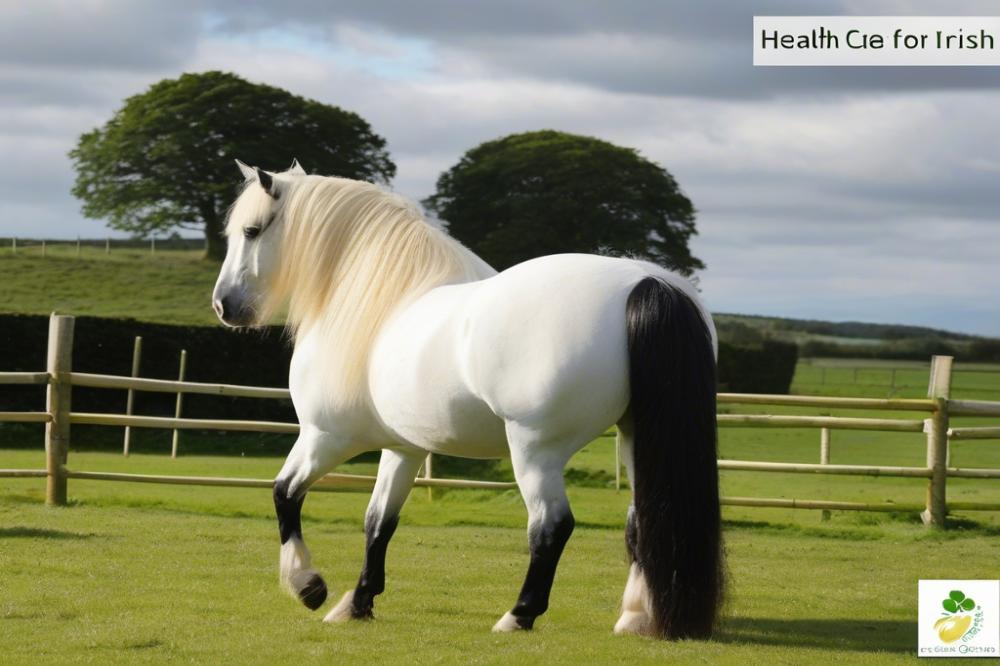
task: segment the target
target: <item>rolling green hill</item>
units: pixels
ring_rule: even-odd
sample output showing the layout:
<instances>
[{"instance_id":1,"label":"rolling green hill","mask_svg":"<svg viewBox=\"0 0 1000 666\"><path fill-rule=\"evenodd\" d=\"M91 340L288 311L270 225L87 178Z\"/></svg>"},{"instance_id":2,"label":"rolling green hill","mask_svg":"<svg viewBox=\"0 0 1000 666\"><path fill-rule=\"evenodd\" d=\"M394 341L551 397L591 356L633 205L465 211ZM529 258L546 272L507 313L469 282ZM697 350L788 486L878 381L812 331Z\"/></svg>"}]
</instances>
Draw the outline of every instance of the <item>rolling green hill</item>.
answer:
<instances>
[{"instance_id":1,"label":"rolling green hill","mask_svg":"<svg viewBox=\"0 0 1000 666\"><path fill-rule=\"evenodd\" d=\"M217 321L210 304L212 290L219 268L218 264L201 258L201 250L159 250L153 255L146 249L120 249L106 255L103 248L84 247L77 258L75 247L67 246L48 247L47 256L42 257L40 248L33 247L13 255L7 247L0 254L0 312L24 314L46 314L53 311L71 314L135 319L163 323L214 325Z\"/></svg>"},{"instance_id":2,"label":"rolling green hill","mask_svg":"<svg viewBox=\"0 0 1000 666\"><path fill-rule=\"evenodd\" d=\"M214 325L217 321L210 307L210 296L218 271L218 265L202 258L199 249L160 249L154 254L142 247L116 248L106 255L103 246L82 246L79 256L74 243L48 247L44 257L39 245L19 249L15 255L7 246L0 251L0 312L27 314L46 314L52 311L166 323ZM970 335L914 326L807 320L720 313L715 315L721 338L736 344L754 343L766 338L796 342L807 356L844 355L835 352L842 346L853 356L885 356L894 349L910 350L914 356L924 358L935 351L933 345L946 345L954 350L966 351L984 339Z\"/></svg>"},{"instance_id":3,"label":"rolling green hill","mask_svg":"<svg viewBox=\"0 0 1000 666\"><path fill-rule=\"evenodd\" d=\"M967 343L977 340L978 336L919 326L869 323L852 321L840 322L772 317L738 314L717 314L716 319L720 329L736 330L746 327L769 337L801 343L812 340L831 342L848 342L854 344L875 344L887 341L925 339L936 339L950 342Z\"/></svg>"}]
</instances>

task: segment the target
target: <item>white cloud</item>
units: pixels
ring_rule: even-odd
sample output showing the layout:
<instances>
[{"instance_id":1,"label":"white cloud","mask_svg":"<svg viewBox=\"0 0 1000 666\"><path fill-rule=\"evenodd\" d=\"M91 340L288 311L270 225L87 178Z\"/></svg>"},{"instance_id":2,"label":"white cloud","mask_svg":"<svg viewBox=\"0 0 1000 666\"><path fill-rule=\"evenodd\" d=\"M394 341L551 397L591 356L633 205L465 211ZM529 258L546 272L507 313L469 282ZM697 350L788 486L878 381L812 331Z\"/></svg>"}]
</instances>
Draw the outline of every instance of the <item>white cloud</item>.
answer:
<instances>
[{"instance_id":1,"label":"white cloud","mask_svg":"<svg viewBox=\"0 0 1000 666\"><path fill-rule=\"evenodd\" d=\"M630 5L612 17L599 3L581 5L572 16L555 4L524 9L537 19L531 27L512 10L468 14L466 2L450 6L451 29L445 30L407 4L366 3L274 5L215 1L209 16L189 4L88 2L70 19L60 3L4 5L0 15L0 77L0 155L0 234L101 237L105 232L100 222L83 220L69 191L73 175L66 155L80 134L107 119L124 97L184 71L227 70L361 113L387 141L399 169L394 189L417 200L431 193L438 175L475 144L514 132L548 127L597 136L632 147L669 168L700 210L694 252L709 264L700 282L711 305L724 311L920 323L1000 335L996 262L1000 240L995 183L1000 172L1000 137L994 129L998 79L979 90L951 91L976 81L953 71L957 84L941 80L942 72L762 72L749 69L749 50L740 41L748 9L719 2L688 12L660 3L645 14Z\"/></svg>"}]
</instances>

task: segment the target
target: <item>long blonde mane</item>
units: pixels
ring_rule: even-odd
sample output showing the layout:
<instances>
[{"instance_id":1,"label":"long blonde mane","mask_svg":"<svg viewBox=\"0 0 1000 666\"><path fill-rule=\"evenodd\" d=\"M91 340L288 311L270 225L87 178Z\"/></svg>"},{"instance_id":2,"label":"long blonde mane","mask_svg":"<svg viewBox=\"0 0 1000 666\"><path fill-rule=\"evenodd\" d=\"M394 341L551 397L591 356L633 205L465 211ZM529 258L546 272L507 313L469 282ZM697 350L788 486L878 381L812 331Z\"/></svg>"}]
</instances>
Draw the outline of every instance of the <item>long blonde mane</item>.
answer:
<instances>
[{"instance_id":1,"label":"long blonde mane","mask_svg":"<svg viewBox=\"0 0 1000 666\"><path fill-rule=\"evenodd\" d=\"M296 337L317 327L322 339L329 341L326 367L335 374L330 379L338 403L355 403L366 399L369 353L382 326L396 309L440 285L480 280L496 273L490 266L443 231L428 224L415 205L370 183L339 178L304 176L289 179L290 185L281 195L281 261L261 310L266 316L287 308L287 325Z\"/></svg>"}]
</instances>

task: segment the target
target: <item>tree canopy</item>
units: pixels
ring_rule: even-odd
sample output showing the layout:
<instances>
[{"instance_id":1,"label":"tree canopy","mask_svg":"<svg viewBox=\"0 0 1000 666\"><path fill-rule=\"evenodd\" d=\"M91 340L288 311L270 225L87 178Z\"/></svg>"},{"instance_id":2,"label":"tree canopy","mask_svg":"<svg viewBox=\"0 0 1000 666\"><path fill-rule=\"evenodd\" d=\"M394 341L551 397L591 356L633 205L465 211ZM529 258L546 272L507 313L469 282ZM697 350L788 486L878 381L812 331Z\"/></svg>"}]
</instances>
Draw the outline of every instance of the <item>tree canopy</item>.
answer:
<instances>
[{"instance_id":1,"label":"tree canopy","mask_svg":"<svg viewBox=\"0 0 1000 666\"><path fill-rule=\"evenodd\" d=\"M180 228L204 230L208 256L223 257L226 249L221 237L226 211L241 180L233 158L271 169L283 169L297 157L309 171L388 184L397 170L385 147L386 143L360 115L295 95L276 87L252 83L230 73L214 71L160 81L144 92L126 99L123 106L102 126L82 135L71 154L77 174L72 193L83 201L83 214L93 218L106 218L110 227L140 235Z\"/></svg>"},{"instance_id":2,"label":"tree canopy","mask_svg":"<svg viewBox=\"0 0 1000 666\"><path fill-rule=\"evenodd\" d=\"M499 270L531 258L554 253L607 251L644 257L687 275L705 265L691 253L687 243L696 232L694 207L673 178L663 167L640 156L636 151L593 138L546 130L512 135L474 147L438 179L436 193L422 202L447 224L449 232Z\"/></svg>"}]
</instances>

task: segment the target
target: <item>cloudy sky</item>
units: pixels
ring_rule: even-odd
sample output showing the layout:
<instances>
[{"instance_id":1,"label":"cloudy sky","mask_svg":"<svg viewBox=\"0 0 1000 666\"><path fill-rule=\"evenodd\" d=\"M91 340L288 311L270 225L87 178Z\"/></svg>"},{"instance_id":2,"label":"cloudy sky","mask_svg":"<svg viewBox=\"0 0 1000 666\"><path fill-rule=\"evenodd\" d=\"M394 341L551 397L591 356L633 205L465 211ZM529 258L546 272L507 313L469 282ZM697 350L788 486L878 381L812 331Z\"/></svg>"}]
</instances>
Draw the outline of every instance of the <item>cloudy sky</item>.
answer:
<instances>
[{"instance_id":1,"label":"cloudy sky","mask_svg":"<svg viewBox=\"0 0 1000 666\"><path fill-rule=\"evenodd\" d=\"M713 311L925 325L1000 336L1000 71L995 68L752 68L752 16L805 14L986 15L998 13L994 2L849 1L701 2L568 0L440 1L314 0L292 1L1 0L0 19L0 236L102 237L104 222L84 219L69 191L73 176L67 153L80 133L104 122L124 98L165 77L213 69L225 70L361 113L386 140L399 169L393 188L417 200L432 192L436 178L469 147L509 133L548 127L591 135L636 148L671 171L699 210L694 252L708 264L698 279Z\"/></svg>"}]
</instances>

